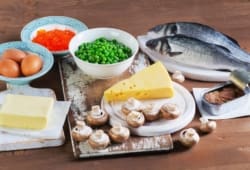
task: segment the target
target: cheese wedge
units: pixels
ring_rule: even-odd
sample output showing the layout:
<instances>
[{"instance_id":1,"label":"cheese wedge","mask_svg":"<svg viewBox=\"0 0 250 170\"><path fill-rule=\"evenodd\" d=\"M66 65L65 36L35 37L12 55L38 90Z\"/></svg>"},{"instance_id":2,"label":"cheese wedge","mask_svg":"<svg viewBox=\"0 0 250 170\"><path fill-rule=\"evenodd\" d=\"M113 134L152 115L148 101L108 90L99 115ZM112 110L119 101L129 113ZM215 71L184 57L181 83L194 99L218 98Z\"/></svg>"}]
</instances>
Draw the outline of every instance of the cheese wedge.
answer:
<instances>
[{"instance_id":1,"label":"cheese wedge","mask_svg":"<svg viewBox=\"0 0 250 170\"><path fill-rule=\"evenodd\" d=\"M129 78L119 82L115 84L104 92L104 97L106 101L119 101L126 100L131 97L133 97L139 99L150 99L165 98L169 98L173 96L174 94L174 90L173 88L171 79L166 69L161 62L156 62L156 63L140 71L133 75Z\"/></svg>"},{"instance_id":2,"label":"cheese wedge","mask_svg":"<svg viewBox=\"0 0 250 170\"><path fill-rule=\"evenodd\" d=\"M12 128L33 129L44 129L47 125L49 116L54 104L54 99L51 97L47 97L29 96L23 95L7 94L5 97L3 104L0 109L0 125L3 126Z\"/></svg>"}]
</instances>

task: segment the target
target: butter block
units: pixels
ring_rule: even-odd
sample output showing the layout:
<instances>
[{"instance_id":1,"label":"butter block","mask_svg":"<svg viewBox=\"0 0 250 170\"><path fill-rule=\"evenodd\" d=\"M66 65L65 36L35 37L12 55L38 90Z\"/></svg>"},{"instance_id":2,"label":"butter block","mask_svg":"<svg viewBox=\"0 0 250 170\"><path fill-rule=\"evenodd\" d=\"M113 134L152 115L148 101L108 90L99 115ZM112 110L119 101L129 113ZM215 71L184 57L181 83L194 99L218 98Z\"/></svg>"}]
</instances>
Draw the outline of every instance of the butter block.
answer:
<instances>
[{"instance_id":1,"label":"butter block","mask_svg":"<svg viewBox=\"0 0 250 170\"><path fill-rule=\"evenodd\" d=\"M156 62L156 63L136 73L129 78L121 81L115 84L104 92L104 97L106 101L119 101L126 100L131 97L133 97L139 99L150 99L165 98L169 98L174 96L174 91L171 78L170 77L167 70L166 69L161 62Z\"/></svg>"},{"instance_id":2,"label":"butter block","mask_svg":"<svg viewBox=\"0 0 250 170\"><path fill-rule=\"evenodd\" d=\"M0 109L0 126L3 126L12 128L33 129L35 130L44 129L47 125L50 113L52 111L54 103L54 99L51 97L30 96L22 95L10 94L7 94L4 99L4 101Z\"/></svg>"}]
</instances>

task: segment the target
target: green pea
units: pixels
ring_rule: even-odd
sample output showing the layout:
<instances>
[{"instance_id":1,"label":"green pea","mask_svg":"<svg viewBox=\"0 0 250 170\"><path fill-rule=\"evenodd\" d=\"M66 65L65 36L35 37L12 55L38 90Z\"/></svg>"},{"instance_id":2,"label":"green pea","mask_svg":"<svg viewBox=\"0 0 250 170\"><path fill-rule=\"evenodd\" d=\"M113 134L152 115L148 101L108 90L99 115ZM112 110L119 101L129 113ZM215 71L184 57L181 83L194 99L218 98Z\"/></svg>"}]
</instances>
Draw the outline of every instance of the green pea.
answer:
<instances>
[{"instance_id":1,"label":"green pea","mask_svg":"<svg viewBox=\"0 0 250 170\"><path fill-rule=\"evenodd\" d=\"M82 43L75 52L75 55L82 60L85 61L93 63L106 64L111 64L122 61L128 58L132 55L132 50L128 47L114 39L113 40L109 40L103 37L101 37L95 40L96 41L86 43Z\"/></svg>"}]
</instances>

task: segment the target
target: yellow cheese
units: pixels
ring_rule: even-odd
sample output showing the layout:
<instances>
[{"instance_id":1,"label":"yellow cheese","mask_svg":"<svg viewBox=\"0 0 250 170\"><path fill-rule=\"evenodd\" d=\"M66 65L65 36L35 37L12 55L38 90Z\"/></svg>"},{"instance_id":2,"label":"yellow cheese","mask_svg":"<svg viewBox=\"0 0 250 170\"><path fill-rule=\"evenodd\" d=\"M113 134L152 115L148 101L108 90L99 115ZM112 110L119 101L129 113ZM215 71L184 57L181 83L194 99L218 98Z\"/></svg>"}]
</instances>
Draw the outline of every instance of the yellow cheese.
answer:
<instances>
[{"instance_id":1,"label":"yellow cheese","mask_svg":"<svg viewBox=\"0 0 250 170\"><path fill-rule=\"evenodd\" d=\"M54 103L54 99L50 97L45 97L31 96L21 95L7 94L5 97L3 104L0 109L0 125L2 126L14 128L33 129L42 129L46 127L48 121L49 115L53 107Z\"/></svg>"},{"instance_id":2,"label":"yellow cheese","mask_svg":"<svg viewBox=\"0 0 250 170\"><path fill-rule=\"evenodd\" d=\"M171 79L166 69L162 64L161 62L156 62L156 63L138 72L129 78L119 82L115 84L104 92L104 97L106 101L115 101L126 100L130 97L134 97L138 99L148 99L165 98L169 98L173 96L174 94L174 90L173 88Z\"/></svg>"}]
</instances>

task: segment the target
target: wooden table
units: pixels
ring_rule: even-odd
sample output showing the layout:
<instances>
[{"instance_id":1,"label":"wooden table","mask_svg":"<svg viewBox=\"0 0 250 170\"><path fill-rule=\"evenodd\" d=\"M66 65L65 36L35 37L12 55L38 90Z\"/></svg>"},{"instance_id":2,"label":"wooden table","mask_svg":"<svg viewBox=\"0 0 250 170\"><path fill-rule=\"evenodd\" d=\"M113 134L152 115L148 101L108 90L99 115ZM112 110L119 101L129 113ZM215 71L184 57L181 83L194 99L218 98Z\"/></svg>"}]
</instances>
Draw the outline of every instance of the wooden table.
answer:
<instances>
[{"instance_id":1,"label":"wooden table","mask_svg":"<svg viewBox=\"0 0 250 170\"><path fill-rule=\"evenodd\" d=\"M237 39L243 48L250 51L250 1L246 0L226 0L222 1L210 0L203 1L193 0L177 0L173 1L169 0L138 0L134 1L122 0L65 0L57 1L45 0L41 1L35 0L0 0L0 42L19 40L22 27L28 22L39 17L51 15L63 15L77 18L85 23L90 27L116 27L127 31L136 36L144 33L151 27L161 23L175 21L193 21L207 24ZM250 117L217 121L218 127L214 133L208 135L202 136L198 145L190 149L185 149L175 142L175 149L167 153L161 153L101 158L81 160L74 160L68 132L67 124L65 124L66 140L65 145L57 148L29 150L22 151L4 152L0 153L0 170L19 169L54 169L75 169L93 169L97 170L106 169L112 170L123 169L142 169L146 170L153 169L250 169ZM46 87L51 88L56 92L58 100L63 98L58 69L58 65L56 63L52 70L45 76L33 82L32 85L36 87ZM184 84L190 91L192 87L207 87L213 84L188 80ZM197 112L196 118L188 127L195 127L199 125L198 119L199 115ZM5 88L4 83L0 83L1 90ZM173 135L175 140L177 137L178 133Z\"/></svg>"}]
</instances>

